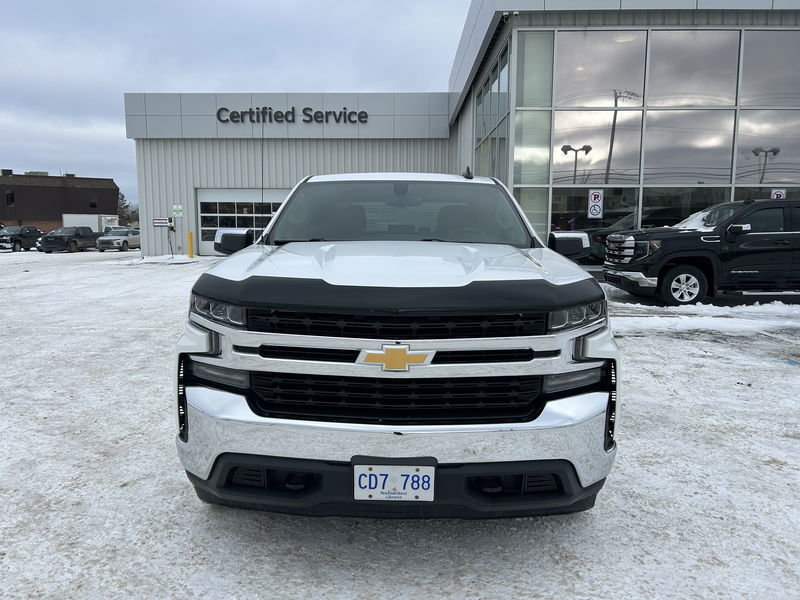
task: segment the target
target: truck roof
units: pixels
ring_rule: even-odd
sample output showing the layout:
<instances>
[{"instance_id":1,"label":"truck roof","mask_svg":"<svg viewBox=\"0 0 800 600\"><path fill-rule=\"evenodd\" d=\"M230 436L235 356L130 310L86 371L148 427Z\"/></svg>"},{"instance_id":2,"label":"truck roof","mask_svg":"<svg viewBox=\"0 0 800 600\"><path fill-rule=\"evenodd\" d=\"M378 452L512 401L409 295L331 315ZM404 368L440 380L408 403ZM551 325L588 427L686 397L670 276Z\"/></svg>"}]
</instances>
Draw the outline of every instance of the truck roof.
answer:
<instances>
[{"instance_id":1,"label":"truck roof","mask_svg":"<svg viewBox=\"0 0 800 600\"><path fill-rule=\"evenodd\" d=\"M495 185L495 182L491 178L479 176L469 179L462 176L449 174L421 173L411 173L403 172L399 173L385 172L380 173L353 173L326 175L319 175L313 176L307 181L312 182L333 182L356 181L415 181L438 182L452 182Z\"/></svg>"}]
</instances>

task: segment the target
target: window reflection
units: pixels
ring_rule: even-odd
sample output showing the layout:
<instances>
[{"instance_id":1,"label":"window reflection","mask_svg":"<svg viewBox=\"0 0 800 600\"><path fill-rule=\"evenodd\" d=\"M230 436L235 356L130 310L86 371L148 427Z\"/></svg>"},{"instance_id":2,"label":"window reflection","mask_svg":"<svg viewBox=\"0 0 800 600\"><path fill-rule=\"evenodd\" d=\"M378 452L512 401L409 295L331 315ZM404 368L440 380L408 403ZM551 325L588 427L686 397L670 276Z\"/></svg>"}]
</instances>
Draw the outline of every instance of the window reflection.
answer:
<instances>
[{"instance_id":1,"label":"window reflection","mask_svg":"<svg viewBox=\"0 0 800 600\"><path fill-rule=\"evenodd\" d=\"M550 106L551 102L553 67L553 32L522 32L519 34L516 84L517 94L517 106L535 107L544 106Z\"/></svg>"},{"instance_id":2,"label":"window reflection","mask_svg":"<svg viewBox=\"0 0 800 600\"><path fill-rule=\"evenodd\" d=\"M556 72L556 104L566 106L588 106L595 107L620 105L619 93L627 93L627 106L642 106L646 36L644 31L588 31L584 32L558 32L558 52Z\"/></svg>"},{"instance_id":3,"label":"window reflection","mask_svg":"<svg viewBox=\"0 0 800 600\"><path fill-rule=\"evenodd\" d=\"M514 176L514 183L531 184L544 184L549 182L550 144L550 111L517 111L515 119Z\"/></svg>"},{"instance_id":4,"label":"window reflection","mask_svg":"<svg viewBox=\"0 0 800 600\"><path fill-rule=\"evenodd\" d=\"M730 181L731 170L734 112L725 110L678 110L670 111L654 110L647 113L644 165L644 182L649 183L677 183L698 184Z\"/></svg>"},{"instance_id":5,"label":"window reflection","mask_svg":"<svg viewBox=\"0 0 800 600\"><path fill-rule=\"evenodd\" d=\"M734 200L738 201L767 199L771 197L772 188L746 187L742 188L736 188L734 194ZM800 188L785 187L786 192L787 198L794 199L800 198Z\"/></svg>"},{"instance_id":6,"label":"window reflection","mask_svg":"<svg viewBox=\"0 0 800 600\"><path fill-rule=\"evenodd\" d=\"M728 202L730 194L730 188L645 188L643 194L641 223L643 228L667 226L674 225L694 213L713 205Z\"/></svg>"},{"instance_id":7,"label":"window reflection","mask_svg":"<svg viewBox=\"0 0 800 600\"><path fill-rule=\"evenodd\" d=\"M548 207L548 188L515 188L514 195L539 236L544 239L548 233L547 223Z\"/></svg>"},{"instance_id":8,"label":"window reflection","mask_svg":"<svg viewBox=\"0 0 800 600\"><path fill-rule=\"evenodd\" d=\"M800 31L745 31L744 39L740 104L752 106L790 106L800 104L800 72L797 65L797 58L800 54Z\"/></svg>"},{"instance_id":9,"label":"window reflection","mask_svg":"<svg viewBox=\"0 0 800 600\"><path fill-rule=\"evenodd\" d=\"M638 190L634 188L604 188L603 218L588 218L589 188L555 188L553 194L551 220L551 231L568 231L579 230L589 233L591 254L588 258L580 261L585 264L595 264L602 263L605 251L605 237L612 232L634 227Z\"/></svg>"},{"instance_id":10,"label":"window reflection","mask_svg":"<svg viewBox=\"0 0 800 600\"><path fill-rule=\"evenodd\" d=\"M656 31L652 32L648 98L648 105L653 106L717 105L728 106L735 104L739 51L739 31L708 31L698 30L694 31Z\"/></svg>"},{"instance_id":11,"label":"window reflection","mask_svg":"<svg viewBox=\"0 0 800 600\"><path fill-rule=\"evenodd\" d=\"M775 184L800 182L800 110L742 110L739 117L739 131L737 149L737 166L736 179L737 183Z\"/></svg>"},{"instance_id":12,"label":"window reflection","mask_svg":"<svg viewBox=\"0 0 800 600\"><path fill-rule=\"evenodd\" d=\"M598 183L638 183L642 115L640 111L557 111L555 117L553 148L553 183L593 184ZM580 151L576 153L568 148L579 149L587 145L592 148L590 152Z\"/></svg>"}]
</instances>

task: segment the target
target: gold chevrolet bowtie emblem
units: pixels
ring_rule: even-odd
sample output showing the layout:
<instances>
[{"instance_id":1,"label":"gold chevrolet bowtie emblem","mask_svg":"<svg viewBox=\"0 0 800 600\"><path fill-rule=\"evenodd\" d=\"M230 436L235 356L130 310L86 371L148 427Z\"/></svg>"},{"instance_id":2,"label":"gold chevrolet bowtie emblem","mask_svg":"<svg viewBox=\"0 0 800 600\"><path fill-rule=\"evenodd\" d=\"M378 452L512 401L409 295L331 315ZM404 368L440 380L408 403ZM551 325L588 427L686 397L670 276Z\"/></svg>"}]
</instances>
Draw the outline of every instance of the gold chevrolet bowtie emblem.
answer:
<instances>
[{"instance_id":1,"label":"gold chevrolet bowtie emblem","mask_svg":"<svg viewBox=\"0 0 800 600\"><path fill-rule=\"evenodd\" d=\"M362 350L356 362L362 364L368 364L381 365L383 371L408 371L411 365L422 365L429 364L435 352L419 351L410 351L410 346L406 345L383 345L381 352Z\"/></svg>"}]
</instances>

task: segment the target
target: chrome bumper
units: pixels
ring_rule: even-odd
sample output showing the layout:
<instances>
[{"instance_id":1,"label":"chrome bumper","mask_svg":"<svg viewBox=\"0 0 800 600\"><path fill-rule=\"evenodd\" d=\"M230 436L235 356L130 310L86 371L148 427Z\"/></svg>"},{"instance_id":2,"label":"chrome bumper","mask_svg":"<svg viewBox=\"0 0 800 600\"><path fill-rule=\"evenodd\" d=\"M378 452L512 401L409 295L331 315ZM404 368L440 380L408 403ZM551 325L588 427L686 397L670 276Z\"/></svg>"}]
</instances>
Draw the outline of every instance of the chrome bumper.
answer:
<instances>
[{"instance_id":1,"label":"chrome bumper","mask_svg":"<svg viewBox=\"0 0 800 600\"><path fill-rule=\"evenodd\" d=\"M188 410L188 441L177 440L178 452L184 468L202 479L207 479L218 455L225 453L235 453L348 462L357 455L387 458L412 457L434 457L441 463L473 463L565 459L574 465L582 486L586 487L606 477L611 468L616 450L605 451L603 445L608 394L598 392L571 397L548 403L542 414L533 422L516 424L449 426L416 426L408 427L291 421L258 417L251 412L244 396L200 387L188 387L186 391Z\"/></svg>"},{"instance_id":2,"label":"chrome bumper","mask_svg":"<svg viewBox=\"0 0 800 600\"><path fill-rule=\"evenodd\" d=\"M636 271L619 271L607 268L603 271L607 274L624 278L637 284L641 287L650 287L655 288L658 284L658 277L646 277L643 273Z\"/></svg>"},{"instance_id":3,"label":"chrome bumper","mask_svg":"<svg viewBox=\"0 0 800 600\"><path fill-rule=\"evenodd\" d=\"M185 469L203 480L207 479L219 454L229 453L349 462L353 456L370 456L384 458L435 457L439 463L482 463L560 459L568 460L574 467L584 488L608 476L617 448L603 449L609 393L596 392L573 396L547 403L541 415L532 422L485 425L439 425L411 426L356 424L264 418L252 413L243 395L198 386L186 388L188 441L177 438L178 453ZM234 331L205 320L199 323L187 321L185 330L177 344L177 352L191 354L193 359L240 369L324 374L365 375L362 365L270 359L235 352L235 345L259 345L263 343L328 347L380 347L380 341L296 336ZM485 370L499 375L561 373L586 368L586 364L573 361L576 339L581 338L580 350L585 360L619 360L619 350L608 326L591 326L553 335L519 338L467 340L425 340L424 347L436 349L493 348L528 345L535 350L560 350L560 357L536 359L520 363L432 365L411 373L410 377L467 376ZM204 356L214 347L208 330L221 334L217 349L221 357ZM409 373L382 373L386 377L407 378ZM620 401L616 402L618 430Z\"/></svg>"}]
</instances>

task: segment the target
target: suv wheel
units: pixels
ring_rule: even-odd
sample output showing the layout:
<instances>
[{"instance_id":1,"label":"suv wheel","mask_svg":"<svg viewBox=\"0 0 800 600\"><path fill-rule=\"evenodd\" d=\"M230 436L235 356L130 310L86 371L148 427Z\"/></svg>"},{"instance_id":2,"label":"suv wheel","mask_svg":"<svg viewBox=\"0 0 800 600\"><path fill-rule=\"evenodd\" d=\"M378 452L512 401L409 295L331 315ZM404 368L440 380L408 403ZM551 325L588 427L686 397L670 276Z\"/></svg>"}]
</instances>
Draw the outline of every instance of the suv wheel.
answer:
<instances>
[{"instance_id":1,"label":"suv wheel","mask_svg":"<svg viewBox=\"0 0 800 600\"><path fill-rule=\"evenodd\" d=\"M127 241L123 241L121 246L120 251L125 252L128 250L128 243Z\"/></svg>"},{"instance_id":2,"label":"suv wheel","mask_svg":"<svg viewBox=\"0 0 800 600\"><path fill-rule=\"evenodd\" d=\"M687 265L680 265L669 270L663 277L660 283L660 295L665 304L675 306L695 303L702 299L706 296L708 288L706 276L698 268Z\"/></svg>"},{"instance_id":3,"label":"suv wheel","mask_svg":"<svg viewBox=\"0 0 800 600\"><path fill-rule=\"evenodd\" d=\"M69 244L68 248L68 252L73 253L77 251L78 249L77 242L73 240Z\"/></svg>"},{"instance_id":4,"label":"suv wheel","mask_svg":"<svg viewBox=\"0 0 800 600\"><path fill-rule=\"evenodd\" d=\"M12 249L13 252L20 252L22 247L20 242L19 241L15 241L13 244Z\"/></svg>"}]
</instances>

